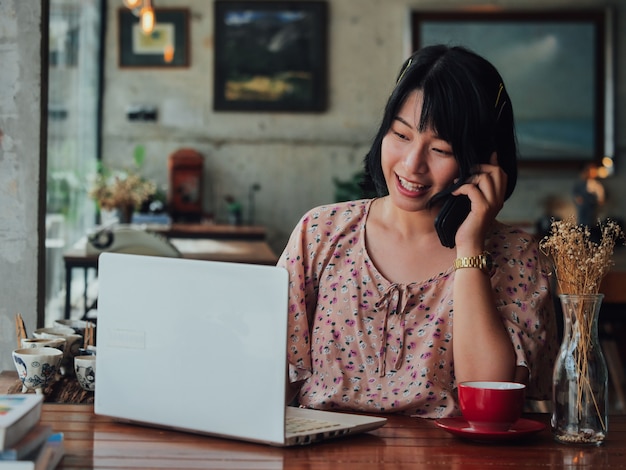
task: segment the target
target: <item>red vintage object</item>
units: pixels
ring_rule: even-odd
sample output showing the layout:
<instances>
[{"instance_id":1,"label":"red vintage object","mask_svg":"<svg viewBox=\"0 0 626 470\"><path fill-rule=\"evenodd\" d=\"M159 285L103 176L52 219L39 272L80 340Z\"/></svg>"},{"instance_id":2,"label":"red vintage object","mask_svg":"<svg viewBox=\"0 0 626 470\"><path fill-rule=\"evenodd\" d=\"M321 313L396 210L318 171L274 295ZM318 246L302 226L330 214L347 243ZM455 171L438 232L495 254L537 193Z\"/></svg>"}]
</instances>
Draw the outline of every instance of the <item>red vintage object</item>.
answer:
<instances>
[{"instance_id":1,"label":"red vintage object","mask_svg":"<svg viewBox=\"0 0 626 470\"><path fill-rule=\"evenodd\" d=\"M176 151L169 156L168 163L169 178L168 193L168 211L174 222L197 222L201 220L203 212L203 169L204 157L194 149L184 148Z\"/></svg>"}]
</instances>

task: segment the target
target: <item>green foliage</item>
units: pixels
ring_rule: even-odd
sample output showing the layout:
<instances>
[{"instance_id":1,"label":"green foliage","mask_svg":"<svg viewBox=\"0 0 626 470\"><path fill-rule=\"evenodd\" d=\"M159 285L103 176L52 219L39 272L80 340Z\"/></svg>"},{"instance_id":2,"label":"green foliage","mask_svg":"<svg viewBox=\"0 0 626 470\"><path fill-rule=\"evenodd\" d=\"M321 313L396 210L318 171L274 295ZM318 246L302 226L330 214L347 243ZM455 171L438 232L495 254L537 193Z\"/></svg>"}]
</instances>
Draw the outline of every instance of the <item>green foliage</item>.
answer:
<instances>
[{"instance_id":1,"label":"green foliage","mask_svg":"<svg viewBox=\"0 0 626 470\"><path fill-rule=\"evenodd\" d=\"M133 156L135 164L137 169L140 169L143 165L143 163L145 159L145 146L141 145L137 145L134 150Z\"/></svg>"},{"instance_id":2,"label":"green foliage","mask_svg":"<svg viewBox=\"0 0 626 470\"><path fill-rule=\"evenodd\" d=\"M335 177L333 180L335 187L335 201L338 202L368 198L372 198L376 196L375 192L363 190L362 183L364 179L364 171L361 170L353 175L349 180L341 180Z\"/></svg>"}]
</instances>

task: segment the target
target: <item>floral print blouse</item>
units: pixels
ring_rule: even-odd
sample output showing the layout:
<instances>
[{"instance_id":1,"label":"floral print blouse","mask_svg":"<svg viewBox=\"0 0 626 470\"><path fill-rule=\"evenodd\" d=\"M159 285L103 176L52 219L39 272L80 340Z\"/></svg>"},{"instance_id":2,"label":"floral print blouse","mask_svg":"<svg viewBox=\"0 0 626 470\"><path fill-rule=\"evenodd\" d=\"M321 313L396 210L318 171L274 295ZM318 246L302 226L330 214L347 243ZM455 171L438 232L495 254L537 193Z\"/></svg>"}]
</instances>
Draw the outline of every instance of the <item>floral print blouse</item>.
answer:
<instances>
[{"instance_id":1,"label":"floral print blouse","mask_svg":"<svg viewBox=\"0 0 626 470\"><path fill-rule=\"evenodd\" d=\"M339 203L315 208L304 215L294 230L278 264L289 271L288 363L290 382L303 381L298 398L300 405L320 409L341 409L372 412L398 412L432 418L458 415L452 346L452 326L454 318L453 292L454 272L453 267L431 279L419 280L407 285L390 282L379 273L369 257L365 244L365 224L372 199ZM553 306L548 277L544 271L537 244L529 234L497 223L485 246L494 259L495 270L491 279L498 309L516 352L517 364L528 368L531 376L527 396L545 400L550 393L552 364L557 348Z\"/></svg>"}]
</instances>

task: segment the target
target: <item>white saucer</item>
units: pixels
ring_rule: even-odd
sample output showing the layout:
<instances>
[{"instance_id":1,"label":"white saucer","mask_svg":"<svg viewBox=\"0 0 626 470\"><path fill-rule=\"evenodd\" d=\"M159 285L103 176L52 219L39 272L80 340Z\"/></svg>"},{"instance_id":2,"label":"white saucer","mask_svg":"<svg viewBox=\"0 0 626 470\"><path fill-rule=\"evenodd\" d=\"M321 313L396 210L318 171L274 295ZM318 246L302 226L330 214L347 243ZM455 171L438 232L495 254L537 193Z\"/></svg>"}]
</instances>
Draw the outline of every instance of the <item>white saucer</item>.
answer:
<instances>
[{"instance_id":1,"label":"white saucer","mask_svg":"<svg viewBox=\"0 0 626 470\"><path fill-rule=\"evenodd\" d=\"M540 432L546 428L546 424L532 420L520 418L508 431L480 431L472 428L466 420L462 417L452 417L450 418L444 418L436 420L435 424L439 427L452 434L472 440L485 441L501 441L518 439Z\"/></svg>"}]
</instances>

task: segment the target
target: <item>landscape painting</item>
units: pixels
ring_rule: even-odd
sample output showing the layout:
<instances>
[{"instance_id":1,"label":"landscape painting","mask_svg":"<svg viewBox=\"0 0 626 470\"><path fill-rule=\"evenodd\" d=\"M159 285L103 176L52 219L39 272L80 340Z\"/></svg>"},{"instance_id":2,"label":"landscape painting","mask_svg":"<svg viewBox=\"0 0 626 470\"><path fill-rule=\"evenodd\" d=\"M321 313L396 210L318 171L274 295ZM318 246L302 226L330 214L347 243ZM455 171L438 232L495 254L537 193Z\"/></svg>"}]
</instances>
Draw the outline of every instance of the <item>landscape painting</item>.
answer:
<instances>
[{"instance_id":1,"label":"landscape painting","mask_svg":"<svg viewBox=\"0 0 626 470\"><path fill-rule=\"evenodd\" d=\"M251 111L323 111L326 107L326 34L327 6L325 2L301 2L215 1L215 12L216 50L214 86L215 95L214 106L216 110Z\"/></svg>"}]
</instances>

